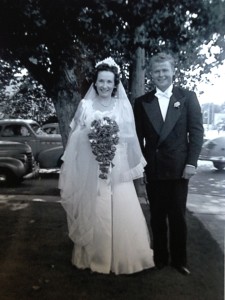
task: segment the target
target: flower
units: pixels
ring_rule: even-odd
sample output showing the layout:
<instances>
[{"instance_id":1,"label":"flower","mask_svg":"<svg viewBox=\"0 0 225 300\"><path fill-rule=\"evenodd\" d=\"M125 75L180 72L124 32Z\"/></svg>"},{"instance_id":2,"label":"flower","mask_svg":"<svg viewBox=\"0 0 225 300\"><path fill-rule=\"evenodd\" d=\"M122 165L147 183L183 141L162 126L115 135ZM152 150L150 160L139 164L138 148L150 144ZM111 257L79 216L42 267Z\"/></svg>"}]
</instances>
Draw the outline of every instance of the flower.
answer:
<instances>
[{"instance_id":1,"label":"flower","mask_svg":"<svg viewBox=\"0 0 225 300\"><path fill-rule=\"evenodd\" d=\"M181 107L180 106L180 102L178 101L174 103L174 107L177 108Z\"/></svg>"},{"instance_id":2,"label":"flower","mask_svg":"<svg viewBox=\"0 0 225 300\"><path fill-rule=\"evenodd\" d=\"M119 141L119 135L118 137L119 128L116 122L108 117L104 117L103 119L94 120L91 124L90 132L88 135L92 151L92 153L97 157L95 158L99 163L99 169L100 171L99 178L104 179L108 178L107 174L109 173L110 169L113 165L112 161L115 155L116 150L116 146Z\"/></svg>"}]
</instances>

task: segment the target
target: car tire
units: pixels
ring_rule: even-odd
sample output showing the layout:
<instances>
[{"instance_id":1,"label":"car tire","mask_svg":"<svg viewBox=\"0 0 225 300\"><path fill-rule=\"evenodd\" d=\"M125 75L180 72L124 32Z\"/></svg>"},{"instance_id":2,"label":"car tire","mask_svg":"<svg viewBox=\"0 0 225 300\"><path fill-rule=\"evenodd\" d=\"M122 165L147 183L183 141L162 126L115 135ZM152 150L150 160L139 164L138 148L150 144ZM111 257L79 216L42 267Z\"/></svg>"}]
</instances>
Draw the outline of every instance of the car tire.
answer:
<instances>
[{"instance_id":1,"label":"car tire","mask_svg":"<svg viewBox=\"0 0 225 300\"><path fill-rule=\"evenodd\" d=\"M214 162L213 163L214 167L218 169L219 170L223 170L225 166L225 164L224 163Z\"/></svg>"},{"instance_id":2,"label":"car tire","mask_svg":"<svg viewBox=\"0 0 225 300\"><path fill-rule=\"evenodd\" d=\"M63 157L61 156L58 160L57 164L57 168L61 168L63 162L61 158Z\"/></svg>"},{"instance_id":3,"label":"car tire","mask_svg":"<svg viewBox=\"0 0 225 300\"><path fill-rule=\"evenodd\" d=\"M20 178L16 176L15 175L11 170L4 168L0 168L0 182L7 185L16 185L20 184L23 180L23 178Z\"/></svg>"}]
</instances>

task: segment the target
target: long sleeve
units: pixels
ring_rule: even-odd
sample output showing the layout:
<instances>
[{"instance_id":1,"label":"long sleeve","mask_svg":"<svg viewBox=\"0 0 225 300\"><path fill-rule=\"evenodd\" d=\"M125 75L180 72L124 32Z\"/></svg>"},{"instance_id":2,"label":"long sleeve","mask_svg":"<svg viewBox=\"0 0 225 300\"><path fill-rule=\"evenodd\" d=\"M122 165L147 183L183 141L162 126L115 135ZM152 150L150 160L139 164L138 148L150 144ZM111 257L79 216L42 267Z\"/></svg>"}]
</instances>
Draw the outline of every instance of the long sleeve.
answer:
<instances>
[{"instance_id":1,"label":"long sleeve","mask_svg":"<svg viewBox=\"0 0 225 300\"><path fill-rule=\"evenodd\" d=\"M190 92L190 96L188 102L187 118L188 120L187 125L188 123L188 132L189 144L187 160L187 164L197 166L197 162L201 149L203 141L204 129L203 130L202 117L201 108L198 101L196 94L194 92Z\"/></svg>"},{"instance_id":2,"label":"long sleeve","mask_svg":"<svg viewBox=\"0 0 225 300\"><path fill-rule=\"evenodd\" d=\"M143 154L144 150L144 139L143 122L142 124L143 116L142 108L140 104L139 98L138 97L135 101L134 106L134 116L136 129L137 135L142 152Z\"/></svg>"}]
</instances>

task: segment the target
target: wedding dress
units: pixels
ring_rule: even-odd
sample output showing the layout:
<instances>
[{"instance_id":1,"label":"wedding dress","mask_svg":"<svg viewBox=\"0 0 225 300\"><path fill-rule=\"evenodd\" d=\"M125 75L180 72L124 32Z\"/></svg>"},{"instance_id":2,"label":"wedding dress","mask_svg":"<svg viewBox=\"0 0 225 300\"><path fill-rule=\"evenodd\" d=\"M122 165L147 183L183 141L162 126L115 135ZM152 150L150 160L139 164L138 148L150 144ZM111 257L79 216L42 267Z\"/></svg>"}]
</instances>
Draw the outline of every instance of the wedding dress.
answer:
<instances>
[{"instance_id":1,"label":"wedding dress","mask_svg":"<svg viewBox=\"0 0 225 300\"><path fill-rule=\"evenodd\" d=\"M71 125L71 131L63 158L63 163L60 174L59 187L61 191L61 203L66 211L70 238L74 243L72 258L72 264L81 269L88 268L95 272L103 273L128 274L135 273L153 266L153 255L150 245L150 240L147 225L134 187L133 180L142 176L146 163L141 153L135 130L132 109L128 99L124 99L126 94L120 83L120 95L115 98L113 107L101 111L96 104L93 90L81 101ZM93 120L102 119L108 117L116 121L119 127L119 142L116 149L112 167L107 180L99 178L99 164L92 152L88 136Z\"/></svg>"}]
</instances>

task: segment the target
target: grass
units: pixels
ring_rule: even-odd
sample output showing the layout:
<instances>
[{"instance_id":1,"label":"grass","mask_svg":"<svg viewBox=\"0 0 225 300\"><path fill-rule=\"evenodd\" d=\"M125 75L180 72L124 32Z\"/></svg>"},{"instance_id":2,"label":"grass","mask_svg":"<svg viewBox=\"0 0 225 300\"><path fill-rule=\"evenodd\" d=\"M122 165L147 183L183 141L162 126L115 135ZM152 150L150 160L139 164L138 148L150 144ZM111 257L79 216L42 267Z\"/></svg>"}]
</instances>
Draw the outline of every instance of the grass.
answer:
<instances>
[{"instance_id":1,"label":"grass","mask_svg":"<svg viewBox=\"0 0 225 300\"><path fill-rule=\"evenodd\" d=\"M16 206L8 202L7 204L0 206L0 226L1 230L0 241L0 300L7 300L37 300L73 300L108 300L121 299L183 300L224 300L224 255L217 244L199 221L188 212L187 217L189 231L188 242L189 264L192 274L187 277L180 274L170 267L166 268L161 271L151 271L147 270L133 275L103 275L77 269L70 264L70 259L73 245L67 236L66 216L60 204L35 202L31 203L24 202ZM148 205L143 205L145 215L148 221Z\"/></svg>"}]
</instances>

